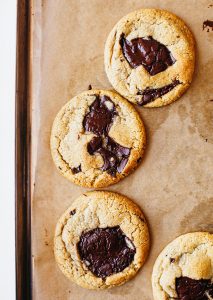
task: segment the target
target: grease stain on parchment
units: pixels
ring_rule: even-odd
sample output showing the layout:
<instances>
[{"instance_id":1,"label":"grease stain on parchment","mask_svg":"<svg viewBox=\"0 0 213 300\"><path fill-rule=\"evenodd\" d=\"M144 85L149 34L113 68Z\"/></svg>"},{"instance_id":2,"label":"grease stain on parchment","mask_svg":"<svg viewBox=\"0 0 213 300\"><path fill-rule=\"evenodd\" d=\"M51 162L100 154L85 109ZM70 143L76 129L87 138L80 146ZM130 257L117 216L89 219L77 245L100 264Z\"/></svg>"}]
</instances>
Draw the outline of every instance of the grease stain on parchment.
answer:
<instances>
[{"instance_id":1,"label":"grease stain on parchment","mask_svg":"<svg viewBox=\"0 0 213 300\"><path fill-rule=\"evenodd\" d=\"M150 136L154 134L166 120L167 119L169 115L170 107L166 106L168 107L154 108L139 108L137 109L145 123L148 134Z\"/></svg>"},{"instance_id":2,"label":"grease stain on parchment","mask_svg":"<svg viewBox=\"0 0 213 300\"><path fill-rule=\"evenodd\" d=\"M209 143L213 143L213 102L209 100L211 100L213 96L213 86L212 82L213 74L213 60L211 60L205 64L200 66L200 69L196 79L193 84L193 88L192 88L189 96L190 100L189 99L191 106L190 115L193 126L198 132L200 136L204 141L208 141Z\"/></svg>"},{"instance_id":3,"label":"grease stain on parchment","mask_svg":"<svg viewBox=\"0 0 213 300\"><path fill-rule=\"evenodd\" d=\"M131 290L133 287L133 282L130 281L128 282L124 285L121 287L116 287L112 289L109 290L109 294L114 295L119 295L123 296L124 295L128 295L131 291Z\"/></svg>"},{"instance_id":4,"label":"grease stain on parchment","mask_svg":"<svg viewBox=\"0 0 213 300\"><path fill-rule=\"evenodd\" d=\"M103 55L97 55L93 57L92 57L82 66L74 69L67 87L67 93L70 95L74 95L82 92L88 89L88 86L91 85L93 89L113 89L107 79L104 68L103 62L104 60Z\"/></svg>"},{"instance_id":5,"label":"grease stain on parchment","mask_svg":"<svg viewBox=\"0 0 213 300\"><path fill-rule=\"evenodd\" d=\"M180 233L184 233L192 231L205 231L212 232L213 234L213 223L212 212L211 208L213 207L213 198L209 198L201 202L194 207L193 208L190 212L186 214L180 224Z\"/></svg>"},{"instance_id":6,"label":"grease stain on parchment","mask_svg":"<svg viewBox=\"0 0 213 300\"><path fill-rule=\"evenodd\" d=\"M180 118L181 121L184 121L188 116L188 114L186 106L184 104L180 104L178 108L178 114Z\"/></svg>"}]
</instances>

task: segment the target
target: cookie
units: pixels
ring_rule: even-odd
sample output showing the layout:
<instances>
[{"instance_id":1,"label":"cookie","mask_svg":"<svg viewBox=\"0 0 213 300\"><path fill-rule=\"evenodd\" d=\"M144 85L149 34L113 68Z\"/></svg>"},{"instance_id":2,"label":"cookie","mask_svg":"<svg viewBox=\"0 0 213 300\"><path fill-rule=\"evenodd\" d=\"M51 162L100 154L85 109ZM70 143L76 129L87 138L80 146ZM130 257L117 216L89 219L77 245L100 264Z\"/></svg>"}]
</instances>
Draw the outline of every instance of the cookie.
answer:
<instances>
[{"instance_id":1,"label":"cookie","mask_svg":"<svg viewBox=\"0 0 213 300\"><path fill-rule=\"evenodd\" d=\"M135 275L144 263L148 253L149 247L149 237L148 228L142 212L138 206L130 200L120 194L102 191L92 191L84 194L74 201L67 211L62 215L57 224L55 233L54 248L55 257L61 271L72 281L85 288L92 289L104 289L123 284Z\"/></svg>"},{"instance_id":2,"label":"cookie","mask_svg":"<svg viewBox=\"0 0 213 300\"><path fill-rule=\"evenodd\" d=\"M109 80L115 89L119 93L130 101L141 106L150 107L158 107L166 105L178 99L187 89L191 83L194 70L195 58L194 40L191 32L182 20L175 15L167 11L158 9L140 9L125 16L116 24L109 35L105 45L105 69Z\"/></svg>"},{"instance_id":3,"label":"cookie","mask_svg":"<svg viewBox=\"0 0 213 300\"><path fill-rule=\"evenodd\" d=\"M137 167L144 153L145 141L145 129L139 115L133 107L128 102L115 92L100 90L89 90L71 99L60 111L56 117L52 127L51 140L51 150L53 159L57 168L62 175L76 184L87 187L104 187L117 182L126 176Z\"/></svg>"},{"instance_id":4,"label":"cookie","mask_svg":"<svg viewBox=\"0 0 213 300\"><path fill-rule=\"evenodd\" d=\"M161 253L157 259L153 268L152 281L154 300L161 300L174 299L185 300L206 300L213 299L213 234L205 232L196 232L194 233L188 233L177 238L168 245L166 247Z\"/></svg>"}]
</instances>

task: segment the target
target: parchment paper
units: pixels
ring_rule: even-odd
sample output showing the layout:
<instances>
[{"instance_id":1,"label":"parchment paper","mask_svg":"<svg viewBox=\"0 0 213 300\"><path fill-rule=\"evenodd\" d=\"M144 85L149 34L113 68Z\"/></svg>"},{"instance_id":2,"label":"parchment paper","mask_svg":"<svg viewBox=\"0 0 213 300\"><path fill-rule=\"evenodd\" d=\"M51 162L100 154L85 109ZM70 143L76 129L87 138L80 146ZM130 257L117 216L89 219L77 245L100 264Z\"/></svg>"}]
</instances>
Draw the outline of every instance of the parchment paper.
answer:
<instances>
[{"instance_id":1,"label":"parchment paper","mask_svg":"<svg viewBox=\"0 0 213 300\"><path fill-rule=\"evenodd\" d=\"M211 19L213 14L212 1L202 0L148 0L34 0L32 15L32 45L33 49L32 70L32 101L33 105L32 118L33 127L32 136L33 147L32 176L34 188L32 198L32 243L33 265L33 295L35 300L71 299L76 300L109 300L113 299L152 300L151 279L152 266L157 256L165 245L179 235L191 231L205 230L213 231L213 102L213 58L213 32L203 31L202 25L204 20ZM87 89L89 84L96 88L111 88L104 72L103 61L103 51L106 38L114 24L125 14L142 7L155 7L167 9L183 18L195 35L197 46L196 71L192 85L186 94L177 102L167 107L154 109L137 108L145 123L148 136L148 143L144 160L139 168L131 175L119 183L108 188L108 190L120 192L138 203L144 212L148 221L151 234L151 251L146 263L136 277L123 286L104 291L90 291L79 287L65 278L56 265L53 253L53 241L55 226L58 218L77 196L86 190L72 184L58 173L52 161L49 145L50 130L56 113L73 96Z\"/></svg>"}]
</instances>

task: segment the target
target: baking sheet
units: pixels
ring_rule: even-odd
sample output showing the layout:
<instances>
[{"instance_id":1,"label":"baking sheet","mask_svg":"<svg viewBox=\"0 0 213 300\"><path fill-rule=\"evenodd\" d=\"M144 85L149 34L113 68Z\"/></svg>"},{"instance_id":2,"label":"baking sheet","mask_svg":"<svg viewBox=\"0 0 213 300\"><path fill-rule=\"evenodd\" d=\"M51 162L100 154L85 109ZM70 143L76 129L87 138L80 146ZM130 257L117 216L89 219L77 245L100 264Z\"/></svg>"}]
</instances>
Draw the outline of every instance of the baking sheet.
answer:
<instances>
[{"instance_id":1,"label":"baking sheet","mask_svg":"<svg viewBox=\"0 0 213 300\"><path fill-rule=\"evenodd\" d=\"M203 22L213 16L212 0L168 0L164 1L154 0L34 0L32 11L31 37L33 53L31 71L32 91L32 234L33 286L33 296L35 300L65 299L79 300L83 299L92 300L96 299L109 300L113 299L152 300L152 295L150 278L154 261L164 246L178 235L191 231L204 230L213 231L213 113L213 41L213 31L203 30ZM53 253L53 240L56 221L74 199L86 190L71 183L58 173L52 161L49 146L49 140L52 123L57 112L70 98L87 89L90 83L94 88L111 88L104 72L103 59L104 44L110 30L121 17L130 12L143 7L154 7L166 9L182 17L194 33L197 46L196 70L193 82L189 90L181 99L170 106L154 109L137 108L144 120L148 136L148 143L144 160L138 169L131 175L119 183L106 189L122 193L131 198L142 208L148 221L151 234L151 250L147 262L135 278L123 286L103 291L90 291L79 287L65 278L56 265Z\"/></svg>"}]
</instances>

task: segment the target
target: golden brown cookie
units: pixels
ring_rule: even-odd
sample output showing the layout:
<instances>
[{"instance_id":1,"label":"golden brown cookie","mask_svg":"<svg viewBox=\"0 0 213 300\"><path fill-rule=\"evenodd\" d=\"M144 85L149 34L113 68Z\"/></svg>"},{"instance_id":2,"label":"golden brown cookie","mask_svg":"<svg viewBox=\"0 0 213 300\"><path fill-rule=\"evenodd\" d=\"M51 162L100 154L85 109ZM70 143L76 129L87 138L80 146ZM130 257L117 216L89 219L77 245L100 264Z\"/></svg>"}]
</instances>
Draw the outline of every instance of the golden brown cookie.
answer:
<instances>
[{"instance_id":1,"label":"golden brown cookie","mask_svg":"<svg viewBox=\"0 0 213 300\"><path fill-rule=\"evenodd\" d=\"M117 92L132 102L147 107L157 107L166 105L178 99L187 89L191 83L194 70L195 58L194 40L192 34L184 22L177 16L167 11L158 9L140 9L125 16L116 24L110 33L106 42L105 49L105 69L109 80Z\"/></svg>"},{"instance_id":2,"label":"golden brown cookie","mask_svg":"<svg viewBox=\"0 0 213 300\"><path fill-rule=\"evenodd\" d=\"M196 232L194 233L190 233L180 236L170 243L160 254L156 261L153 269L152 280L154 299L157 300L177 299L182 300L206 300L213 299L213 234L205 232Z\"/></svg>"},{"instance_id":3,"label":"golden brown cookie","mask_svg":"<svg viewBox=\"0 0 213 300\"><path fill-rule=\"evenodd\" d=\"M128 102L115 92L102 90L90 90L79 95L70 100L58 113L53 124L51 136L51 150L53 159L58 170L65 177L75 183L87 187L104 187L117 182L126 176L137 167L143 155L145 144L145 129L139 115L133 107Z\"/></svg>"},{"instance_id":4,"label":"golden brown cookie","mask_svg":"<svg viewBox=\"0 0 213 300\"><path fill-rule=\"evenodd\" d=\"M116 193L96 191L86 193L76 199L66 212L62 215L57 224L55 234L54 247L55 257L59 267L66 277L85 288L92 289L104 289L123 284L134 276L144 263L148 253L149 247L149 236L147 224L142 212L138 206L126 197Z\"/></svg>"}]
</instances>

